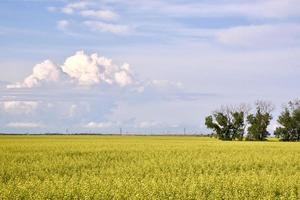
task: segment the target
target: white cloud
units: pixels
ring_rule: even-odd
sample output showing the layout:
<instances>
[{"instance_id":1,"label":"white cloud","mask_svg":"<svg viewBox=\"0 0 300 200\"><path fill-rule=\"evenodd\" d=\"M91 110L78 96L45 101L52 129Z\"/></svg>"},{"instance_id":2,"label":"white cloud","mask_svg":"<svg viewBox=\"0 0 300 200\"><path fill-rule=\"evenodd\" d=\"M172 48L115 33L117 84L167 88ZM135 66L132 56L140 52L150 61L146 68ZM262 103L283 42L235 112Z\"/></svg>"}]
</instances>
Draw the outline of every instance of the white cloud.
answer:
<instances>
[{"instance_id":1,"label":"white cloud","mask_svg":"<svg viewBox=\"0 0 300 200\"><path fill-rule=\"evenodd\" d=\"M124 25L116 24L106 23L98 21L85 21L84 24L85 25L91 29L91 30L105 32L109 32L111 33L120 35L125 34L129 34L130 32L130 28L128 26Z\"/></svg>"},{"instance_id":2,"label":"white cloud","mask_svg":"<svg viewBox=\"0 0 300 200\"><path fill-rule=\"evenodd\" d=\"M131 72L129 64L125 63L125 64L121 66L120 71L116 72L115 75L115 81L122 87L133 84L133 79L131 75Z\"/></svg>"},{"instance_id":3,"label":"white cloud","mask_svg":"<svg viewBox=\"0 0 300 200\"><path fill-rule=\"evenodd\" d=\"M39 104L38 102L34 101L3 101L5 102L0 102L0 107L4 112L12 114L29 114L34 112L37 108Z\"/></svg>"},{"instance_id":4,"label":"white cloud","mask_svg":"<svg viewBox=\"0 0 300 200\"><path fill-rule=\"evenodd\" d=\"M100 8L97 5L87 1L83 1L81 2L77 2L68 4L62 8L62 12L66 14L75 14L79 15L84 18L92 18L107 21L115 21L119 19L119 15L115 12L110 9L103 8L105 9ZM100 21L84 21L83 24L93 31L109 32L111 33L120 35L121 34L127 34L130 32L130 28L126 25L110 23L108 23ZM65 20L63 20L59 22L58 21L57 28L64 30L69 24L70 23ZM94 8L89 8L89 7L93 7Z\"/></svg>"},{"instance_id":5,"label":"white cloud","mask_svg":"<svg viewBox=\"0 0 300 200\"><path fill-rule=\"evenodd\" d=\"M82 51L78 51L72 56L66 59L65 63L62 67L63 71L72 78L80 85L89 86L98 84L102 82L109 84L116 84L122 87L129 85L133 83L133 77L128 64L124 64L124 65L120 67L112 63L112 60L105 57L98 56L98 54L87 55Z\"/></svg>"},{"instance_id":6,"label":"white cloud","mask_svg":"<svg viewBox=\"0 0 300 200\"><path fill-rule=\"evenodd\" d=\"M82 10L80 13L81 16L86 17L91 17L98 18L104 20L117 20L119 18L118 14L110 10Z\"/></svg>"},{"instance_id":7,"label":"white cloud","mask_svg":"<svg viewBox=\"0 0 300 200\"><path fill-rule=\"evenodd\" d=\"M101 2L102 5L119 6L123 6L123 8L132 12L140 12L144 14L161 14L167 16L182 16L186 17L193 16L207 17L240 16L250 18L284 19L287 18L300 16L299 9L300 11L300 5L298 0L256 0L252 1L238 0L234 0L196 1L176 1L178 2L170 1L131 1L116 0L112 1L107 1ZM83 10L91 6L95 9L99 8L99 5L85 1L77 2L68 4L61 10L67 14L71 14L78 10Z\"/></svg>"},{"instance_id":8,"label":"white cloud","mask_svg":"<svg viewBox=\"0 0 300 200\"><path fill-rule=\"evenodd\" d=\"M23 82L20 83L10 84L5 87L9 89L18 88L30 88L42 86L46 84L58 84L68 82L74 83L83 86L89 86L96 85L104 83L112 85L117 85L121 87L128 86L134 84L134 78L130 68L129 64L126 63L120 66L113 63L111 59L101 56L95 53L90 55L85 54L83 51L77 51L74 55L67 58L62 66L55 65L52 61L48 60L34 66L32 74L25 78Z\"/></svg>"},{"instance_id":9,"label":"white cloud","mask_svg":"<svg viewBox=\"0 0 300 200\"><path fill-rule=\"evenodd\" d=\"M89 2L85 1L81 1L79 2L71 3L66 5L66 6L62 8L62 12L66 14L72 14L77 10L85 9L89 4Z\"/></svg>"},{"instance_id":10,"label":"white cloud","mask_svg":"<svg viewBox=\"0 0 300 200\"><path fill-rule=\"evenodd\" d=\"M230 19L220 20L219 26L228 25L236 23L240 24L250 22L255 24L264 22L268 22L272 23L277 21L284 22L290 18L294 21L293 17L300 17L300 5L297 0L260 0L250 1L232 0L200 1L178 1L174 2L168 1L131 1L115 0L113 1L105 1L98 3L87 1L79 2L68 4L64 7L66 13L75 13L84 17L97 18L103 20L117 20L124 12L124 18L129 20L133 23L130 25L119 23L108 23L91 19L86 21L79 19L80 23L84 24L91 30L105 32L109 32L115 34L127 34L138 31L142 34L146 35L157 34L159 37L165 34L169 36L182 36L186 38L192 36L186 34L192 34L196 33L195 37L204 38L206 33L203 34L204 29L201 29L198 33L196 27L202 26L206 26L211 22L205 23L192 23L187 26L178 26L183 22L175 20L170 20L172 17L187 18L193 21L199 18L207 18L211 19L227 17ZM190 29L185 27L194 27Z\"/></svg>"},{"instance_id":11,"label":"white cloud","mask_svg":"<svg viewBox=\"0 0 300 200\"><path fill-rule=\"evenodd\" d=\"M71 3L66 6L67 7L74 9L85 9L89 4L89 2L87 1L78 1L80 2Z\"/></svg>"},{"instance_id":12,"label":"white cloud","mask_svg":"<svg viewBox=\"0 0 300 200\"><path fill-rule=\"evenodd\" d=\"M74 56L69 57L66 59L64 64L62 67L63 71L69 75L73 79L77 80L80 85L91 85L100 83L100 71L98 67L98 63L97 61L98 55L96 54L91 55L91 57L87 55L82 51L77 51ZM104 59L105 64L108 64L106 59L105 61Z\"/></svg>"},{"instance_id":13,"label":"white cloud","mask_svg":"<svg viewBox=\"0 0 300 200\"><path fill-rule=\"evenodd\" d=\"M42 127L42 124L38 123L28 122L11 122L9 123L5 126L12 128L38 128Z\"/></svg>"},{"instance_id":14,"label":"white cloud","mask_svg":"<svg viewBox=\"0 0 300 200\"><path fill-rule=\"evenodd\" d=\"M90 122L85 125L83 126L86 128L92 128L94 129L101 128L99 129L104 128L110 128L114 125L113 124L112 122Z\"/></svg>"},{"instance_id":15,"label":"white cloud","mask_svg":"<svg viewBox=\"0 0 300 200\"><path fill-rule=\"evenodd\" d=\"M66 20L61 20L57 22L57 28L61 30L66 30L70 24L70 22Z\"/></svg>"},{"instance_id":16,"label":"white cloud","mask_svg":"<svg viewBox=\"0 0 300 200\"><path fill-rule=\"evenodd\" d=\"M60 68L51 61L49 60L45 60L45 61L41 63L34 66L32 74L30 75L26 78L24 80L22 83L18 83L11 85L7 85L7 88L30 88L34 87L39 86L44 83L54 82L58 82L60 79L62 75L62 72Z\"/></svg>"}]
</instances>

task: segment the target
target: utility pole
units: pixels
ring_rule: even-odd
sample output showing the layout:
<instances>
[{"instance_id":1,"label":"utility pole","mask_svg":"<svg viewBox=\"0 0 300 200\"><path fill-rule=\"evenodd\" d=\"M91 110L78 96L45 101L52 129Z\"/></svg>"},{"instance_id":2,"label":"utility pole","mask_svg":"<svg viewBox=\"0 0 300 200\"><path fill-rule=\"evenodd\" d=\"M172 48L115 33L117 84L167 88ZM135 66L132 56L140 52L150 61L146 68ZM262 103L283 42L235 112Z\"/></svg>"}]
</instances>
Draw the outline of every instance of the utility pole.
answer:
<instances>
[{"instance_id":1,"label":"utility pole","mask_svg":"<svg viewBox=\"0 0 300 200\"><path fill-rule=\"evenodd\" d=\"M122 126L120 129L120 134L121 136L123 131L122 130Z\"/></svg>"},{"instance_id":2,"label":"utility pole","mask_svg":"<svg viewBox=\"0 0 300 200\"><path fill-rule=\"evenodd\" d=\"M186 128L184 126L184 135L186 135Z\"/></svg>"}]
</instances>

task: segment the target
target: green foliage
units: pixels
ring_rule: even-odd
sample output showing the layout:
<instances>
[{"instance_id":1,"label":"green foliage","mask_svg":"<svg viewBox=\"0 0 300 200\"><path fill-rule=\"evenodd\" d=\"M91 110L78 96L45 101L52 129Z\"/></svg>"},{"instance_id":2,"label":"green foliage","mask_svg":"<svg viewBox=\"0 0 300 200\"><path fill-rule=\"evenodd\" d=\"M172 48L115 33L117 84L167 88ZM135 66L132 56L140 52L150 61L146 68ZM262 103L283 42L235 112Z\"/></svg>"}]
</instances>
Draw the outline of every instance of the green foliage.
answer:
<instances>
[{"instance_id":1,"label":"green foliage","mask_svg":"<svg viewBox=\"0 0 300 200\"><path fill-rule=\"evenodd\" d=\"M260 108L258 108L256 114L250 114L247 118L247 120L249 124L247 138L249 140L261 140L259 141L265 140L270 133L267 131L267 127L268 127L272 118L271 114L267 112L265 113L262 112Z\"/></svg>"},{"instance_id":2,"label":"green foliage","mask_svg":"<svg viewBox=\"0 0 300 200\"><path fill-rule=\"evenodd\" d=\"M232 124L233 128L232 129L233 134L233 138L237 138L238 140L242 140L243 138L244 132L245 120L244 122L245 116L245 112L241 111L239 112L233 112L232 115L233 119Z\"/></svg>"},{"instance_id":3,"label":"green foliage","mask_svg":"<svg viewBox=\"0 0 300 200\"><path fill-rule=\"evenodd\" d=\"M256 107L256 111L255 114L251 114L247 116L248 127L246 140L256 140L261 141L266 140L267 136L271 135L270 134L267 130L268 127L272 118L271 112L273 111L274 107L272 103L271 102L259 100L255 102Z\"/></svg>"},{"instance_id":4,"label":"green foliage","mask_svg":"<svg viewBox=\"0 0 300 200\"><path fill-rule=\"evenodd\" d=\"M228 200L241 199L300 199L300 173L299 169L300 157L300 143L264 142L260 143L252 142L224 142L209 138L199 137L127 136L120 137L116 136L0 136L0 199L137 199L205 199L209 200L222 199Z\"/></svg>"},{"instance_id":5,"label":"green foliage","mask_svg":"<svg viewBox=\"0 0 300 200\"><path fill-rule=\"evenodd\" d=\"M205 124L207 128L212 129L214 130L217 137L222 140L237 140L235 139L242 140L243 138L245 121L244 123L245 113L244 111L239 111L229 110L227 107L226 111L220 112L216 112L212 115L208 116L205 120Z\"/></svg>"},{"instance_id":6,"label":"green foliage","mask_svg":"<svg viewBox=\"0 0 300 200\"><path fill-rule=\"evenodd\" d=\"M275 130L274 134L283 141L300 141L300 101L298 100L297 100L293 102L289 102L289 104L281 114L278 119L277 122L281 125Z\"/></svg>"}]
</instances>

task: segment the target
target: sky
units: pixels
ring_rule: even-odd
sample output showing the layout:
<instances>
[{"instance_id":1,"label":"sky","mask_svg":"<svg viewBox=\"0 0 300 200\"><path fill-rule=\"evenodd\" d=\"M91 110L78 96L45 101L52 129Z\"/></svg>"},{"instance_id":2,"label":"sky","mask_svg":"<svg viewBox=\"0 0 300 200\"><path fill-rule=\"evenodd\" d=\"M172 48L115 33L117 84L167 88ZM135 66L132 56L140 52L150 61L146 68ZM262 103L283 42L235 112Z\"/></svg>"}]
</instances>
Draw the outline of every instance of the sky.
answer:
<instances>
[{"instance_id":1,"label":"sky","mask_svg":"<svg viewBox=\"0 0 300 200\"><path fill-rule=\"evenodd\" d=\"M120 127L124 133L182 133L184 129L189 133L209 133L204 124L205 117L222 105L252 104L257 100L272 101L276 108L273 112L274 118L269 128L270 132L278 126L276 120L284 105L290 100L299 98L300 90L300 0L136 0L69 0L1 0L0 8L0 132L11 133L47 133L52 132L67 133L119 133Z\"/></svg>"}]
</instances>

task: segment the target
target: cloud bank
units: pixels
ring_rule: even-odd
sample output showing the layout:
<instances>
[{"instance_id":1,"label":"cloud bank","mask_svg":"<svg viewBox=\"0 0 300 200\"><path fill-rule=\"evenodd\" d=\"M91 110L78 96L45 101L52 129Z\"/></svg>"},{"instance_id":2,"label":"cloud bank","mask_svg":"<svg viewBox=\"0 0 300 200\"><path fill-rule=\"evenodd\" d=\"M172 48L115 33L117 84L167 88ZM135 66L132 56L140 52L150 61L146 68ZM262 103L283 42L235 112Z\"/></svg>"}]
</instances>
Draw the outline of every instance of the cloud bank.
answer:
<instances>
[{"instance_id":1,"label":"cloud bank","mask_svg":"<svg viewBox=\"0 0 300 200\"><path fill-rule=\"evenodd\" d=\"M37 108L39 104L38 102L34 101L3 101L5 102L0 102L0 110L2 109L4 112L12 114L29 114L34 112Z\"/></svg>"},{"instance_id":2,"label":"cloud bank","mask_svg":"<svg viewBox=\"0 0 300 200\"><path fill-rule=\"evenodd\" d=\"M25 77L23 81L12 84L8 84L1 89L3 93L0 97L0 114L7 117L4 119L0 119L0 125L11 131L31 130L45 132L60 132L64 129L70 129L81 131L113 130L118 131L119 126L127 126L127 128L138 129L152 127L163 127L164 122L159 124L153 123L147 124L139 119L133 119L124 118L121 120L113 120L109 118L114 114L122 103L129 105L147 104L149 102L161 102L168 101L172 99L179 99L183 91L183 87L182 83L173 81L156 79L152 80L144 80L138 79L128 63L119 65L113 62L113 60L95 53L88 54L83 51L78 51L66 58L63 63L59 65L48 59L34 66L31 74ZM5 85L5 81L1 84Z\"/></svg>"}]
</instances>

